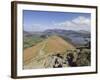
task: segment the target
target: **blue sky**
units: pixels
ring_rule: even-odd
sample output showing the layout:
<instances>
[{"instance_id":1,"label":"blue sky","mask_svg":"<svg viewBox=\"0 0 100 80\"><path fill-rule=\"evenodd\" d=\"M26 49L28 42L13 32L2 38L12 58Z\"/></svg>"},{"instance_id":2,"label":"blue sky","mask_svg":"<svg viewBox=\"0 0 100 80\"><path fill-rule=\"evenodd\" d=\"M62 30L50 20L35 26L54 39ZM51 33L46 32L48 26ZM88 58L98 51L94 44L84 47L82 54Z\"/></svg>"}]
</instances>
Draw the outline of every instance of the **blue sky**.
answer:
<instances>
[{"instance_id":1,"label":"blue sky","mask_svg":"<svg viewBox=\"0 0 100 80\"><path fill-rule=\"evenodd\" d=\"M89 13L80 13L64 12L59 12L43 11L37 11L27 10L23 10L23 24L24 30L29 31L43 31L47 29L58 29L73 30L86 30L90 31L90 25L91 27L90 23L91 19L91 14Z\"/></svg>"}]
</instances>

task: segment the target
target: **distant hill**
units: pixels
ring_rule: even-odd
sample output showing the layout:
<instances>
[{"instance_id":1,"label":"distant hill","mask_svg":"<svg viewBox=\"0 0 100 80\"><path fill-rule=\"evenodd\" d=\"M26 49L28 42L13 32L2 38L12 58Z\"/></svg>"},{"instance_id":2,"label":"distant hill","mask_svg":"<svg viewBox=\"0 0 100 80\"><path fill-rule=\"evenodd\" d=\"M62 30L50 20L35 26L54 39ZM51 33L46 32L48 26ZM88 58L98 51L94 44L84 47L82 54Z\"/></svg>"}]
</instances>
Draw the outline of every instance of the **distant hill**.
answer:
<instances>
[{"instance_id":1,"label":"distant hill","mask_svg":"<svg viewBox=\"0 0 100 80\"><path fill-rule=\"evenodd\" d=\"M28 65L27 66L33 62L35 61L33 59L39 58L38 59L42 57L42 58L47 55L56 54L57 53L62 54L68 50L75 50L76 49L74 45L66 41L62 38L58 36L54 35L55 36L50 36L46 39L45 39L41 42L37 43L37 45L30 47L24 50L24 65Z\"/></svg>"},{"instance_id":2,"label":"distant hill","mask_svg":"<svg viewBox=\"0 0 100 80\"><path fill-rule=\"evenodd\" d=\"M63 39L68 41L76 45L82 45L86 43L86 39L88 39L90 41L91 36L90 38L90 32L82 30L78 31L69 30L57 29L49 29L47 30L46 30L42 32L30 32L28 33L32 34L33 38L35 36L46 38L48 36L57 35L63 38Z\"/></svg>"},{"instance_id":3,"label":"distant hill","mask_svg":"<svg viewBox=\"0 0 100 80\"><path fill-rule=\"evenodd\" d=\"M23 32L24 37L28 37L33 35L31 33L27 31L23 31Z\"/></svg>"},{"instance_id":4,"label":"distant hill","mask_svg":"<svg viewBox=\"0 0 100 80\"><path fill-rule=\"evenodd\" d=\"M90 34L90 32L88 31L80 30L77 32L85 34Z\"/></svg>"}]
</instances>

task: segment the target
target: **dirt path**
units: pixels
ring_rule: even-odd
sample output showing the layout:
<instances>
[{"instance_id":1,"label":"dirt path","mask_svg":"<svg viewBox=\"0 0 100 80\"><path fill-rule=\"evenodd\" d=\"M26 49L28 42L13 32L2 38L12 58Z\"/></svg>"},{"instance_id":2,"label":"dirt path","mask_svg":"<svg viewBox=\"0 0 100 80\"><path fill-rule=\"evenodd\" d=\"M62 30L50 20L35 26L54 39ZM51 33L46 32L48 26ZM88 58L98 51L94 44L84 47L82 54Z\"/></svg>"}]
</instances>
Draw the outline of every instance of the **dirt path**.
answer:
<instances>
[{"instance_id":1,"label":"dirt path","mask_svg":"<svg viewBox=\"0 0 100 80\"><path fill-rule=\"evenodd\" d=\"M46 39L45 41L39 52L39 56L41 56L45 54L46 53L42 50L46 47L47 41Z\"/></svg>"}]
</instances>

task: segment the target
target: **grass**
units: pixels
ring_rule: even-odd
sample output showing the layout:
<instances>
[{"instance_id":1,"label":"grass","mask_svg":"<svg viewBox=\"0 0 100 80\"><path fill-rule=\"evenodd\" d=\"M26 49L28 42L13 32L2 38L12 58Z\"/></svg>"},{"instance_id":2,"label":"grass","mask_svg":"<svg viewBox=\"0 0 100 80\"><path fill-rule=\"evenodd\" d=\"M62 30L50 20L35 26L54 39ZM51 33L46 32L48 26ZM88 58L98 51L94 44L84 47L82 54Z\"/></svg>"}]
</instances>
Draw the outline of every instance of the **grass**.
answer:
<instances>
[{"instance_id":1,"label":"grass","mask_svg":"<svg viewBox=\"0 0 100 80\"><path fill-rule=\"evenodd\" d=\"M24 37L24 43L23 41L24 46L23 44L24 48L25 49L31 47L44 40L43 39L43 38L35 36L31 36L33 37Z\"/></svg>"}]
</instances>

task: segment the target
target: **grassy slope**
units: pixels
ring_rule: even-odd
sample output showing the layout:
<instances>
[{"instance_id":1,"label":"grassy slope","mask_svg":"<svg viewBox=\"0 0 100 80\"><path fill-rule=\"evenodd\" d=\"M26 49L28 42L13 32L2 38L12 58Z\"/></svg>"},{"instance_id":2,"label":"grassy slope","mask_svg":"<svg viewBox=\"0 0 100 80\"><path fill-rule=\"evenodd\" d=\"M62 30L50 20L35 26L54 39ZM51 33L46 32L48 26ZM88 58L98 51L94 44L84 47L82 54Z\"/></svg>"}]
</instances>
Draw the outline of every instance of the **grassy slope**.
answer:
<instances>
[{"instance_id":1,"label":"grassy slope","mask_svg":"<svg viewBox=\"0 0 100 80\"><path fill-rule=\"evenodd\" d=\"M37 36L32 36L30 37L24 37L24 49L29 48L27 47L31 47L37 44L37 43L42 41L44 39Z\"/></svg>"},{"instance_id":2,"label":"grassy slope","mask_svg":"<svg viewBox=\"0 0 100 80\"><path fill-rule=\"evenodd\" d=\"M71 49L75 49L75 47L71 44L67 42L58 36L52 36L48 38L43 41L38 43L34 46L24 49L24 65L29 64L31 64L31 60L32 62L34 58L35 60L36 57L41 58L39 57L43 57L50 54L54 54L58 52L62 53L66 51L67 50ZM41 53L39 52L43 53L43 55L39 54ZM45 51L43 52L40 51Z\"/></svg>"}]
</instances>

